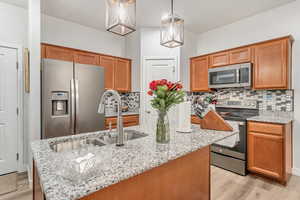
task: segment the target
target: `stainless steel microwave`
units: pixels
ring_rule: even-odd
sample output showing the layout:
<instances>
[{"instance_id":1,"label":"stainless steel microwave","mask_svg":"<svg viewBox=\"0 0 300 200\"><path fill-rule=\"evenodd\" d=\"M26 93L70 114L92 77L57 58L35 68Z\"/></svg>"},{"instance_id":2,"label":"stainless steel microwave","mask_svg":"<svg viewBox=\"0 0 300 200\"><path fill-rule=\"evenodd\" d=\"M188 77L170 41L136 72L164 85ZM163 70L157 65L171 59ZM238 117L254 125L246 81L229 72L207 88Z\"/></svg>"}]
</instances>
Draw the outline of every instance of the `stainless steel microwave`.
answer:
<instances>
[{"instance_id":1,"label":"stainless steel microwave","mask_svg":"<svg viewBox=\"0 0 300 200\"><path fill-rule=\"evenodd\" d=\"M241 87L250 87L251 85L252 67L251 63L242 63L244 64L239 64L221 67L213 68L209 69L209 75L208 79L209 83L209 88L220 88Z\"/></svg>"}]
</instances>

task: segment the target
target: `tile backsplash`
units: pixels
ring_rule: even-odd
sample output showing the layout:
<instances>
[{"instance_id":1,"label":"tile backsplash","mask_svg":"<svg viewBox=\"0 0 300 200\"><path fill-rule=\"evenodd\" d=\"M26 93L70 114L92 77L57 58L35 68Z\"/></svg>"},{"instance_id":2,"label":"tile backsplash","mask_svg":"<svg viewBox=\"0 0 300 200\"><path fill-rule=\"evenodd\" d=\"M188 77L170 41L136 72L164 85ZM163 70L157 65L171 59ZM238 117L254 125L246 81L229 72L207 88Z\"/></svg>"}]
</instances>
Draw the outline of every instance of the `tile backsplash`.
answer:
<instances>
[{"instance_id":1,"label":"tile backsplash","mask_svg":"<svg viewBox=\"0 0 300 200\"><path fill-rule=\"evenodd\" d=\"M124 106L128 106L129 110L130 111L134 111L139 109L140 105L140 93L138 92L131 92L127 93L121 93L122 105ZM108 96L105 101L105 105L106 109L110 109L109 108L113 109L116 107L117 103L117 102L113 96Z\"/></svg>"},{"instance_id":2,"label":"tile backsplash","mask_svg":"<svg viewBox=\"0 0 300 200\"><path fill-rule=\"evenodd\" d=\"M193 101L194 99L199 97L204 99L206 96L210 96L215 95L219 99L244 100L250 99L251 100L257 100L258 102L259 110L264 111L285 111L290 112L294 110L294 90L259 90L257 91L246 89L230 88L228 89L222 89L214 92L208 93L195 93L187 92L188 100ZM140 107L140 92L130 92L128 93L120 93L122 100L122 104L129 107L129 111L137 111ZM106 108L114 108L117 104L116 100L111 96L107 97L105 102Z\"/></svg>"},{"instance_id":3,"label":"tile backsplash","mask_svg":"<svg viewBox=\"0 0 300 200\"><path fill-rule=\"evenodd\" d=\"M252 100L257 100L258 102L259 110L266 111L285 111L289 112L294 110L294 91L292 90L261 90L257 91L246 89L228 88L230 89L224 89L220 90L210 93L192 93L188 92L188 99L192 101L192 103L195 98L199 97L204 99L207 96L215 95L218 99L245 100L249 99Z\"/></svg>"}]
</instances>

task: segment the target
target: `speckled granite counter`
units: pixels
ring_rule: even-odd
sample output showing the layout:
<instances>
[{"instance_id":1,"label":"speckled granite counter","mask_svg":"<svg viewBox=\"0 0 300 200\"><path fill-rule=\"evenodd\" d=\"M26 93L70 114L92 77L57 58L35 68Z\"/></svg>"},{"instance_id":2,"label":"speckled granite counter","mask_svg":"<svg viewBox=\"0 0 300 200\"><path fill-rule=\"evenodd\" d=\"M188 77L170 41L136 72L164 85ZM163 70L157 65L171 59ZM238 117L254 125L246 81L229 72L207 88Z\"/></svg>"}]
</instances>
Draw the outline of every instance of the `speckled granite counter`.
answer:
<instances>
[{"instance_id":1,"label":"speckled granite counter","mask_svg":"<svg viewBox=\"0 0 300 200\"><path fill-rule=\"evenodd\" d=\"M281 112L279 111L275 112L267 111L263 111L265 112L260 112L259 116L252 117L247 119L247 120L252 121L265 122L272 123L287 124L294 120L294 116L293 112Z\"/></svg>"},{"instance_id":2,"label":"speckled granite counter","mask_svg":"<svg viewBox=\"0 0 300 200\"><path fill-rule=\"evenodd\" d=\"M49 145L55 143L72 139L87 138L100 136L108 133L104 131L100 132L84 134L74 136L57 138L32 142L32 150L38 174L39 174L42 188L47 200L74 200L88 195L94 192L129 178L180 157L206 146L236 134L238 129L238 124L232 124L234 131L230 132L207 130L200 129L199 126L193 126L193 132L188 134L171 131L171 143L167 145L156 144L155 140L154 133L150 134L146 137L134 140L126 141L125 147L117 147L114 145L107 145L90 149L89 151L97 156L97 159L103 159L103 164L98 166L97 171L91 178L83 182L77 183L71 181L59 175L58 170L63 167L67 171L69 165L64 165L62 161L67 158L62 158L59 153L52 151ZM139 130L139 127L130 127L126 129L133 130L131 129Z\"/></svg>"},{"instance_id":3,"label":"speckled granite counter","mask_svg":"<svg viewBox=\"0 0 300 200\"><path fill-rule=\"evenodd\" d=\"M131 111L123 112L122 114L123 116L134 115L139 115L139 111L137 110L135 111ZM105 112L105 117L116 117L117 116L117 112L107 112L106 114Z\"/></svg>"}]
</instances>

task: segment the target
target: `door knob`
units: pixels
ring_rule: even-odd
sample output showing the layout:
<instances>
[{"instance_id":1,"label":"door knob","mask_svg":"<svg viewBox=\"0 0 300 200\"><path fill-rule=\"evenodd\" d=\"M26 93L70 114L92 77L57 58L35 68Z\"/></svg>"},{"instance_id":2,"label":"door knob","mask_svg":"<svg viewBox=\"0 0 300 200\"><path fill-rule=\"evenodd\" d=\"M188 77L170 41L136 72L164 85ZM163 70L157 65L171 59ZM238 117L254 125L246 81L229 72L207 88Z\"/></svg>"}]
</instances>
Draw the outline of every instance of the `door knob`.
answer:
<instances>
[{"instance_id":1,"label":"door knob","mask_svg":"<svg viewBox=\"0 0 300 200\"><path fill-rule=\"evenodd\" d=\"M146 111L147 114L150 114L152 112L150 111Z\"/></svg>"}]
</instances>

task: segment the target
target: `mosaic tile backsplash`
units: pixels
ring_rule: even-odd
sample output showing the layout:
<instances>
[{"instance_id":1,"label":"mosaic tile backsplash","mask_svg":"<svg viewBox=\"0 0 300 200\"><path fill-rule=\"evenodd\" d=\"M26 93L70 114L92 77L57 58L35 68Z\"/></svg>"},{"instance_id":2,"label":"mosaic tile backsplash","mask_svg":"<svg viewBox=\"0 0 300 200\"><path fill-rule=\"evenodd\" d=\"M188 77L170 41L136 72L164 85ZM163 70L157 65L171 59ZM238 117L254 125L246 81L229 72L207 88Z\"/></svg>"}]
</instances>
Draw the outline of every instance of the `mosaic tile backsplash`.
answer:
<instances>
[{"instance_id":1,"label":"mosaic tile backsplash","mask_svg":"<svg viewBox=\"0 0 300 200\"><path fill-rule=\"evenodd\" d=\"M250 99L251 100L257 100L258 102L259 110L264 111L283 111L290 112L294 110L294 91L292 90L264 90L258 91L243 89L238 89L228 88L230 89L225 89L216 91L212 93L189 93L188 91L188 99L192 101L192 103L195 98L203 98L203 99L207 96L215 95L218 99L244 100Z\"/></svg>"},{"instance_id":2,"label":"mosaic tile backsplash","mask_svg":"<svg viewBox=\"0 0 300 200\"><path fill-rule=\"evenodd\" d=\"M188 100L192 101L197 98L203 98L214 95L219 99L244 100L250 99L251 100L257 100L258 102L259 110L264 111L284 111L289 112L294 111L294 90L261 90L257 91L244 89L232 88L224 89L220 90L210 93L195 93L187 92ZM140 92L132 92L128 93L121 93L122 102L123 106L128 106L129 111L135 111L139 110L140 106ZM112 97L107 97L106 102L106 108L114 108L117 104L116 100Z\"/></svg>"},{"instance_id":3,"label":"mosaic tile backsplash","mask_svg":"<svg viewBox=\"0 0 300 200\"><path fill-rule=\"evenodd\" d=\"M131 111L135 111L139 109L140 107L140 93L138 92L132 92L128 93L123 93L119 94L121 95L122 102L122 106L128 106L128 110ZM106 109L112 109L116 107L117 106L117 102L113 96L109 96L111 97L107 97L105 101L105 105Z\"/></svg>"}]
</instances>

